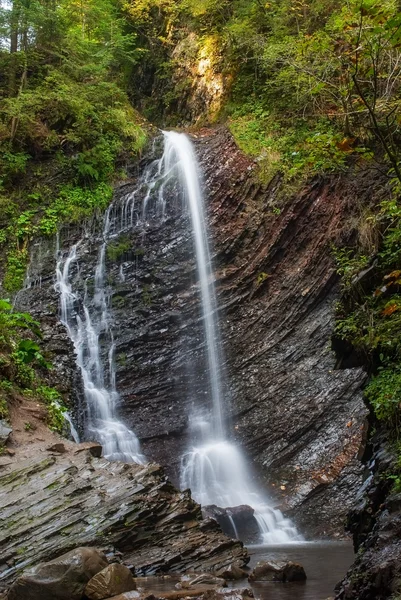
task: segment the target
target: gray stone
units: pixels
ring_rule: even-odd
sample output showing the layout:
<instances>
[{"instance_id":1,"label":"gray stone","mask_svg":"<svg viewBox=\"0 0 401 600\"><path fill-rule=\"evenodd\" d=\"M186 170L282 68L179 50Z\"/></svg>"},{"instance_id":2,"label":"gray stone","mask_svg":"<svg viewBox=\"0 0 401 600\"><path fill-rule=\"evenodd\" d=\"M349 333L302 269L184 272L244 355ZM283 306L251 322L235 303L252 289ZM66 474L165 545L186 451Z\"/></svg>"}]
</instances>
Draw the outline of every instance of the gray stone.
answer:
<instances>
[{"instance_id":1,"label":"gray stone","mask_svg":"<svg viewBox=\"0 0 401 600\"><path fill-rule=\"evenodd\" d=\"M12 429L4 420L0 420L0 446L4 446L7 442L10 434L12 433Z\"/></svg>"},{"instance_id":2,"label":"gray stone","mask_svg":"<svg viewBox=\"0 0 401 600\"><path fill-rule=\"evenodd\" d=\"M203 594L203 600L246 600L249 598L255 598L252 590L248 588L232 588L230 589L225 589L209 590Z\"/></svg>"},{"instance_id":3,"label":"gray stone","mask_svg":"<svg viewBox=\"0 0 401 600\"><path fill-rule=\"evenodd\" d=\"M188 582L188 587L193 587L205 585L211 585L220 587L224 587L227 585L224 579L215 576L209 573L205 573L199 575L193 579Z\"/></svg>"},{"instance_id":4,"label":"gray stone","mask_svg":"<svg viewBox=\"0 0 401 600\"><path fill-rule=\"evenodd\" d=\"M87 583L93 576L104 568L108 564L104 554L93 548L82 547L71 551L51 561L39 565L25 572L15 581L8 594L8 600L81 600Z\"/></svg>"}]
</instances>

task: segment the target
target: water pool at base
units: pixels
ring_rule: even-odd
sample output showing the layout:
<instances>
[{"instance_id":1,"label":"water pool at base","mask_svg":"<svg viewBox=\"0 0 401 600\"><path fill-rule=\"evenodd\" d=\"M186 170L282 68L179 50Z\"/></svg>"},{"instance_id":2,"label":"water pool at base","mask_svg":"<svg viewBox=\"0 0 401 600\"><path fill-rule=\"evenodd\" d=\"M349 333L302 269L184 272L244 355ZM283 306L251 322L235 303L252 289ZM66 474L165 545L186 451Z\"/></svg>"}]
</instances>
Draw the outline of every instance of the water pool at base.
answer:
<instances>
[{"instance_id":1,"label":"water pool at base","mask_svg":"<svg viewBox=\"0 0 401 600\"><path fill-rule=\"evenodd\" d=\"M301 563L304 567L307 577L306 582L282 583L262 582L251 584L256 600L324 600L334 596L334 589L337 583L343 578L354 559L353 547L351 542L316 542L304 543L303 542L281 546L268 547L256 546L247 547L251 558L249 566L254 567L258 561L277 560L290 560Z\"/></svg>"}]
</instances>

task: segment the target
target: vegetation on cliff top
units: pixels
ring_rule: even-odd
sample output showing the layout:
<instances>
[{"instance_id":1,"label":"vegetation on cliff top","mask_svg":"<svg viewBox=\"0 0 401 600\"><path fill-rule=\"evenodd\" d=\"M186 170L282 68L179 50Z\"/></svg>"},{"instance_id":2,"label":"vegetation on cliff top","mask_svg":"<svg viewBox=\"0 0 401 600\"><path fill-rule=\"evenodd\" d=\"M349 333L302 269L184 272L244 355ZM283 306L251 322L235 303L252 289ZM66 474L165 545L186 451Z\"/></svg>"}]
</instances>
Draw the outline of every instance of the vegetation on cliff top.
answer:
<instances>
[{"instance_id":1,"label":"vegetation on cliff top","mask_svg":"<svg viewBox=\"0 0 401 600\"><path fill-rule=\"evenodd\" d=\"M146 136L143 121L129 103L125 88L131 66L138 58L131 33L124 33L124 24L119 11L119 2L111 0L78 3L73 0L50 2L43 0L15 0L0 11L0 199L0 242L6 261L3 287L8 292L15 292L22 284L27 260L27 244L34 235L54 234L60 223L81 220L97 209L103 209L111 199L113 179L121 175L128 160L142 149Z\"/></svg>"}]
</instances>

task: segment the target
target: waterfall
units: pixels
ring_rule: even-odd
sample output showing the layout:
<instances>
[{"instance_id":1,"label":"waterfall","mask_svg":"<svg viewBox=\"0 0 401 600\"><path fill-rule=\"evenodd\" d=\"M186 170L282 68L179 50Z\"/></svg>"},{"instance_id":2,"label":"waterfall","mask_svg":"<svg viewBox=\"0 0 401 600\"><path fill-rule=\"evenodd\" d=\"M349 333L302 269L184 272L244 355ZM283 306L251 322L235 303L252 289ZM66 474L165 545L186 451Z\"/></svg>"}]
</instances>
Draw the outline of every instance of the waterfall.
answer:
<instances>
[{"instance_id":1,"label":"waterfall","mask_svg":"<svg viewBox=\"0 0 401 600\"><path fill-rule=\"evenodd\" d=\"M60 296L61 321L74 345L77 365L81 373L87 412L88 412L87 435L102 444L104 457L110 460L118 460L126 462L144 464L144 458L140 451L139 442L135 434L118 419L116 410L119 398L115 383L114 342L108 307L108 301L104 283L105 263L105 253L108 233L110 228L110 207L105 216L102 243L95 271L95 287L93 299L86 293L81 295L78 290L73 290L72 284L71 269L78 264L78 244L72 246L66 256L61 255L56 265L56 289ZM100 343L101 335L108 348L106 366L102 362Z\"/></svg>"},{"instance_id":2,"label":"waterfall","mask_svg":"<svg viewBox=\"0 0 401 600\"><path fill-rule=\"evenodd\" d=\"M190 488L195 499L204 506L214 504L221 507L231 507L245 504L254 508L256 520L264 543L282 543L302 539L290 519L285 519L280 511L271 507L253 483L249 473L250 469L238 447L228 440L223 422L222 411L224 385L221 365L219 331L217 319L217 307L210 256L200 174L196 156L189 138L185 135L174 132L164 132L165 148L158 171L158 176L169 180L174 173L178 178L185 195L191 219L202 306L202 318L207 351L207 370L212 403L212 418L208 419L196 408L190 417L192 433L200 439L200 444L189 449L181 459L181 489ZM165 204L162 200L163 214L165 210ZM159 194L163 195L163 185ZM231 523L236 533L235 523Z\"/></svg>"},{"instance_id":3,"label":"waterfall","mask_svg":"<svg viewBox=\"0 0 401 600\"><path fill-rule=\"evenodd\" d=\"M239 448L229 440L224 420L225 391L217 315L217 306L206 224L200 172L193 146L186 135L173 132L163 132L164 146L162 157L149 164L135 189L112 203L106 212L97 263L93 273L94 289L92 294L72 287L77 278L80 243L74 245L66 252L60 251L56 269L57 279L56 288L60 294L61 319L74 345L79 369L81 373L87 409L87 434L102 444L105 458L143 463L145 459L140 451L138 439L117 417L119 398L116 382L114 354L115 346L106 280L106 254L108 241L122 233L137 228L146 236L147 219L158 218L163 222L175 201L175 208L188 214L191 222L201 301L201 315L206 351L206 382L208 387L211 409L207 413L204 406L195 406L189 417L192 439L198 442L182 455L180 484L182 489L190 488L195 499L204 506L214 504L223 508L245 505L252 507L264 543L283 543L301 539L292 522L271 506L253 481L250 468ZM238 535L234 517L229 515L233 530ZM124 281L124 270L121 264L118 277Z\"/></svg>"}]
</instances>

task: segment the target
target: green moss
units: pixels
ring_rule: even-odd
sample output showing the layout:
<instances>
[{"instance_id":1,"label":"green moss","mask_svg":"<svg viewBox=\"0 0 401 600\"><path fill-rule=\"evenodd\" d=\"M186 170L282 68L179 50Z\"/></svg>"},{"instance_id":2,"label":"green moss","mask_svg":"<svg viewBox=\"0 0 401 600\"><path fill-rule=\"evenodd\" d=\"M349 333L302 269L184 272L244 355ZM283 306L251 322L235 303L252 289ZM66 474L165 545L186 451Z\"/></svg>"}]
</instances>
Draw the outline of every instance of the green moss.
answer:
<instances>
[{"instance_id":1,"label":"green moss","mask_svg":"<svg viewBox=\"0 0 401 600\"><path fill-rule=\"evenodd\" d=\"M131 243L130 239L126 236L121 236L116 240L112 241L107 247L107 258L111 261L115 262L122 258L131 248Z\"/></svg>"},{"instance_id":2,"label":"green moss","mask_svg":"<svg viewBox=\"0 0 401 600\"><path fill-rule=\"evenodd\" d=\"M26 248L21 249L23 250L10 250L7 254L7 258L5 274L3 284L4 290L7 292L14 293L23 287L23 283L25 278L28 261L28 252Z\"/></svg>"}]
</instances>

